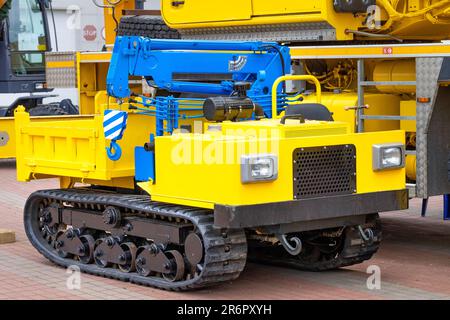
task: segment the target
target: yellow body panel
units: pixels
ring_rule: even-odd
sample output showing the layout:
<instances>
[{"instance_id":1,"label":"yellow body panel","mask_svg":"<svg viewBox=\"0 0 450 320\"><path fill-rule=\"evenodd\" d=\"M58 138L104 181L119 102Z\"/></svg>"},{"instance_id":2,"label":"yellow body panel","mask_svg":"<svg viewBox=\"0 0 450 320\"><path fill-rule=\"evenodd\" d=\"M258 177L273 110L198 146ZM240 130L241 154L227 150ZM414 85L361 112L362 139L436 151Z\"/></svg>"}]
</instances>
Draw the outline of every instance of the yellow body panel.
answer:
<instances>
[{"instance_id":1,"label":"yellow body panel","mask_svg":"<svg viewBox=\"0 0 450 320\"><path fill-rule=\"evenodd\" d=\"M323 7L324 3L321 1L301 1L281 0L277 1L267 0L252 0L253 10L253 14L256 16L271 15L294 14L299 14L316 13L320 13Z\"/></svg>"},{"instance_id":2,"label":"yellow body panel","mask_svg":"<svg viewBox=\"0 0 450 320\"><path fill-rule=\"evenodd\" d=\"M356 92L335 94L336 93L325 92L327 93L322 93L322 104L326 106L333 114L334 121L347 122L351 127L351 132L356 132L356 111L347 107L356 107L358 99ZM366 93L364 99L369 108L363 112L367 115L399 115L400 101L400 97L392 94ZM386 120L365 120L365 131L369 132L393 130L400 130L400 121ZM316 101L315 95L305 96L303 103L310 103Z\"/></svg>"},{"instance_id":3,"label":"yellow body panel","mask_svg":"<svg viewBox=\"0 0 450 320\"><path fill-rule=\"evenodd\" d=\"M446 0L410 0L406 1L386 0L378 0L377 4L385 8L388 7L384 4L390 3L394 12L386 23L390 29L390 34L401 37L404 39L417 39L418 34L424 39L448 39L450 36L450 28L448 28L448 19L450 15L450 2ZM384 27L385 31L388 27ZM386 11L389 12L387 8Z\"/></svg>"},{"instance_id":4,"label":"yellow body panel","mask_svg":"<svg viewBox=\"0 0 450 320\"><path fill-rule=\"evenodd\" d=\"M105 34L106 40L106 45L114 44L117 33L116 32L117 28L116 21L120 21L123 14L123 10L135 10L135 0L111 1L103 0L103 2L106 7L104 10ZM111 3L115 4L115 10L110 9Z\"/></svg>"},{"instance_id":5,"label":"yellow body panel","mask_svg":"<svg viewBox=\"0 0 450 320\"><path fill-rule=\"evenodd\" d=\"M53 68L74 68L75 66L75 62L73 61L47 61L46 64L46 68L52 69Z\"/></svg>"},{"instance_id":6,"label":"yellow body panel","mask_svg":"<svg viewBox=\"0 0 450 320\"><path fill-rule=\"evenodd\" d=\"M157 137L156 142L156 182L141 183L140 186L156 200L207 208L213 208L215 204L232 205L241 205L287 201L293 200L293 151L300 147L312 147L353 144L357 150L357 193L378 192L388 190L399 190L405 188L405 170L401 169L376 172L372 170L372 144L404 142L404 131L398 131L357 134L344 133L336 134L332 129L333 125L340 128L348 128L346 124L329 123L323 128L323 135L316 135L317 131L312 130L309 136L306 134L299 137L286 138L284 133L296 127L303 127L305 133L323 123L311 122L301 125L294 121L285 126L280 125L278 120L266 120L265 126L280 133L262 135L262 130L257 130L250 134L229 135L229 133L244 132L251 126L247 123L232 123L224 124L223 133L199 134L179 134L169 137ZM278 180L252 184L241 184L240 156L262 153L278 155L279 169Z\"/></svg>"},{"instance_id":7,"label":"yellow body panel","mask_svg":"<svg viewBox=\"0 0 450 320\"><path fill-rule=\"evenodd\" d=\"M166 23L171 27L175 29L194 28L203 28L237 26L247 26L277 24L321 22L326 22L335 27L336 31L336 36L338 40L351 40L353 36L345 33L345 29L357 29L365 18L357 17L350 13L344 13L338 14L334 9L332 1L325 0L311 1L301 1L281 0L277 1L263 0L242 0L222 1L200 0L189 0L185 1L184 5L176 6L172 6L173 0L162 0L161 5L162 15Z\"/></svg>"},{"instance_id":8,"label":"yellow body panel","mask_svg":"<svg viewBox=\"0 0 450 320\"><path fill-rule=\"evenodd\" d=\"M402 59L397 60L383 61L376 63L373 72L373 80L377 82L405 81L416 81L416 64L415 59L410 59L406 60ZM416 94L416 86L377 86L376 89L381 92L387 93L410 94Z\"/></svg>"},{"instance_id":9,"label":"yellow body panel","mask_svg":"<svg viewBox=\"0 0 450 320\"><path fill-rule=\"evenodd\" d=\"M366 32L391 35L405 39L441 40L450 37L448 22L450 4L447 0L421 1L412 1L377 0L377 15L369 17L364 12L357 14L341 12L337 12L332 1L324 0L310 1L274 0L231 0L227 1L195 0L187 0L180 3L169 0L162 0L162 14L167 24L173 28L180 29L240 27L256 25L303 24L322 22L334 27L336 34L336 40L346 40L353 39L353 35L345 30L361 30ZM374 39L363 35L358 35L359 38ZM382 21L380 25L373 24Z\"/></svg>"},{"instance_id":10,"label":"yellow body panel","mask_svg":"<svg viewBox=\"0 0 450 320\"><path fill-rule=\"evenodd\" d=\"M57 177L61 179L61 187L66 188L77 182L106 186L134 189L135 163L134 151L136 146L142 146L149 141L150 134L156 132L155 118L130 112L123 139L118 142L123 152L121 159L115 162L108 159L106 151L109 141L105 140L103 129L103 112L105 108L127 110L127 104L119 106L111 98L109 104L106 92L100 91L94 97L94 112L90 115L51 117L32 117L21 109L16 112L14 118L9 118L11 136L17 140L17 148L10 150L13 157L17 151L17 172L19 181L29 181L33 179L42 179ZM180 120L180 125L194 125L194 119ZM12 143L11 148L16 147L16 143ZM14 133L14 119L16 124Z\"/></svg>"},{"instance_id":11,"label":"yellow body panel","mask_svg":"<svg viewBox=\"0 0 450 320\"><path fill-rule=\"evenodd\" d=\"M363 58L394 58L417 57L450 56L450 44L446 43L435 43L431 44L385 44L336 46L300 46L290 47L291 55L293 59L332 59Z\"/></svg>"},{"instance_id":12,"label":"yellow body panel","mask_svg":"<svg viewBox=\"0 0 450 320\"><path fill-rule=\"evenodd\" d=\"M104 93L101 92L106 90L106 77L111 57L111 52L88 52L84 53L78 53L76 61L77 72L80 113L83 115L93 115L102 113L102 107L106 102ZM14 127L14 118L10 117L0 118L0 133L6 133L9 138L8 143L0 147L0 159L13 158L16 156L16 137ZM63 61L59 62L53 61L48 61L45 68L74 68L74 61ZM49 122L50 119L46 117L39 117L32 120L33 123L44 122ZM61 120L61 117L52 117L51 120ZM134 88L135 92L139 92L139 88Z\"/></svg>"},{"instance_id":13,"label":"yellow body panel","mask_svg":"<svg viewBox=\"0 0 450 320\"><path fill-rule=\"evenodd\" d=\"M82 53L78 53L77 63L78 77L78 89L80 109L81 114L85 115L98 114L101 103L96 103L96 98L98 93L106 90L106 80L112 53L110 52L84 52ZM129 84L132 91L138 94L142 91L142 84Z\"/></svg>"},{"instance_id":14,"label":"yellow body panel","mask_svg":"<svg viewBox=\"0 0 450 320\"><path fill-rule=\"evenodd\" d=\"M216 204L240 205L293 200L292 173L293 169L292 156L294 150L300 147L310 147L340 145L355 145L357 152L357 193L364 193L403 189L405 185L405 169L376 172L372 170L372 145L376 143L404 143L404 131L395 131L360 134L352 134L349 123L308 121L305 125L290 119L282 126L279 119L235 123L229 122L221 124L221 131L191 134L182 133L156 138L156 180L139 184L154 200L207 208L212 208ZM146 116L130 113L128 126L123 139L119 142L123 149L122 159L114 163L107 158L105 147L110 143L103 138L102 113L90 116L69 116L58 118L31 118L22 108L16 112L17 160L18 181L55 177L60 178L61 186L68 188L77 182L127 188L134 188L134 147L143 145L154 130L154 120ZM241 184L240 156L261 153L277 154L279 162L279 177L273 182L250 184ZM95 100L98 106L105 105L106 93L99 93ZM110 108L114 106L110 100Z\"/></svg>"},{"instance_id":15,"label":"yellow body panel","mask_svg":"<svg viewBox=\"0 0 450 320\"><path fill-rule=\"evenodd\" d=\"M242 122L237 125L233 122L225 122L222 126L222 131L228 136L234 136L257 137L261 139L271 138L297 138L314 136L318 137L330 135L338 135L345 134L350 132L350 125L346 123L320 122L321 121L309 121L307 126L298 126L299 121L291 120L287 120L286 125L274 126L274 121L254 121Z\"/></svg>"},{"instance_id":16,"label":"yellow body panel","mask_svg":"<svg viewBox=\"0 0 450 320\"><path fill-rule=\"evenodd\" d=\"M106 90L106 78L109 66L110 59L110 55L107 56L108 59L100 59L101 54L95 53L86 55L82 53L78 53L77 63L78 77L78 89L80 109L80 114L87 115L98 114L99 112L96 107L97 104L95 100L98 92Z\"/></svg>"},{"instance_id":17,"label":"yellow body panel","mask_svg":"<svg viewBox=\"0 0 450 320\"><path fill-rule=\"evenodd\" d=\"M142 145L148 141L150 133L155 130L154 122L146 116L130 113L128 121L129 128L125 133L123 138L119 143L123 150L123 154L120 160L115 162L108 159L105 148L110 145L103 134L103 115L100 111L97 115L83 116L74 116L38 118L32 118L22 109L16 112L17 164L18 180L23 181L50 176L74 178L74 181L81 181L87 183L96 183L102 185L115 185L133 188L134 184L134 147ZM100 93L96 96L98 102L106 98L106 93ZM118 107L111 103L110 108ZM115 179L118 183L113 183Z\"/></svg>"},{"instance_id":18,"label":"yellow body panel","mask_svg":"<svg viewBox=\"0 0 450 320\"><path fill-rule=\"evenodd\" d=\"M416 116L416 101L411 100L409 101L402 101L400 104L400 115L403 116ZM402 120L400 121L401 125L401 130L403 130L407 132L416 132L416 121L412 120Z\"/></svg>"},{"instance_id":19,"label":"yellow body panel","mask_svg":"<svg viewBox=\"0 0 450 320\"><path fill-rule=\"evenodd\" d=\"M217 1L187 0L184 5L176 6L172 6L172 1L162 0L164 18L165 16L167 24L180 25L202 22L209 22L237 20L243 20L250 19L252 14L252 9L251 0L239 0Z\"/></svg>"},{"instance_id":20,"label":"yellow body panel","mask_svg":"<svg viewBox=\"0 0 450 320\"><path fill-rule=\"evenodd\" d=\"M416 155L407 155L406 160L406 174L407 178L411 181L416 181L417 168L416 163Z\"/></svg>"}]
</instances>

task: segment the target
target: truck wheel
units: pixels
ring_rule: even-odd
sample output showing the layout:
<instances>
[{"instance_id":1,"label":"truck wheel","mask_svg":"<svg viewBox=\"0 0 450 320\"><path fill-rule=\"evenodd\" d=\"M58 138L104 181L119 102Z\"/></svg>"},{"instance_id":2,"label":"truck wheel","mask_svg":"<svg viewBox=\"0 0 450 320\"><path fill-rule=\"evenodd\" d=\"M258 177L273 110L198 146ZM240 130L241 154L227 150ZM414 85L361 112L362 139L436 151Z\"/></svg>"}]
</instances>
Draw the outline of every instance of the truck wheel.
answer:
<instances>
[{"instance_id":1,"label":"truck wheel","mask_svg":"<svg viewBox=\"0 0 450 320\"><path fill-rule=\"evenodd\" d=\"M43 105L31 109L28 111L31 117L32 116L51 116L64 115L68 115L68 112L56 105Z\"/></svg>"},{"instance_id":2,"label":"truck wheel","mask_svg":"<svg viewBox=\"0 0 450 320\"><path fill-rule=\"evenodd\" d=\"M137 16L123 17L120 22L118 30L118 36L141 36L150 38L155 39L181 39L180 35L177 30L172 29L166 25L164 21L161 17L155 16L148 16L145 15L141 16Z\"/></svg>"}]
</instances>

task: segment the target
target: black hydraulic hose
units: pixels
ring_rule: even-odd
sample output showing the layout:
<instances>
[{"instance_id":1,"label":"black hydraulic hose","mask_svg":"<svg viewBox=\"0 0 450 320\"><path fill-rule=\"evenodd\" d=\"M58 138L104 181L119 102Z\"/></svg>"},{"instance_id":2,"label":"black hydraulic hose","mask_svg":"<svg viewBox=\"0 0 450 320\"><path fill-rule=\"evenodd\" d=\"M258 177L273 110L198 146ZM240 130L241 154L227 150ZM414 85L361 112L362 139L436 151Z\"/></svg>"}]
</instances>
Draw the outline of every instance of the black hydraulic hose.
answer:
<instances>
[{"instance_id":1,"label":"black hydraulic hose","mask_svg":"<svg viewBox=\"0 0 450 320\"><path fill-rule=\"evenodd\" d=\"M95 6L105 9L105 8L112 9L112 16L114 21L116 25L116 31L115 29L116 33L119 27L119 22L117 19L115 14L116 12L115 10L117 5L118 5L124 0L119 0L115 2L111 2L111 0L107 0L107 1L109 5L101 5L96 1L98 0L92 0Z\"/></svg>"},{"instance_id":2,"label":"black hydraulic hose","mask_svg":"<svg viewBox=\"0 0 450 320\"><path fill-rule=\"evenodd\" d=\"M54 13L52 2L53 1L49 1L50 10L52 18L54 33L56 49L57 53L59 50L58 38L57 34L55 18Z\"/></svg>"},{"instance_id":3,"label":"black hydraulic hose","mask_svg":"<svg viewBox=\"0 0 450 320\"><path fill-rule=\"evenodd\" d=\"M346 34L353 34L361 36L376 38L389 38L399 42L403 42L403 39L398 38L394 36L387 34L376 34L362 31L347 29L345 31Z\"/></svg>"},{"instance_id":4,"label":"black hydraulic hose","mask_svg":"<svg viewBox=\"0 0 450 320\"><path fill-rule=\"evenodd\" d=\"M284 77L286 74L285 69L286 67L284 59L284 56L280 49L276 46L275 45L267 44L268 45L264 45L263 48L271 48L277 51L279 55L282 67L282 73ZM286 93L286 87L284 83L283 86L283 92Z\"/></svg>"},{"instance_id":5,"label":"black hydraulic hose","mask_svg":"<svg viewBox=\"0 0 450 320\"><path fill-rule=\"evenodd\" d=\"M115 31L117 32L119 27L119 23L116 17L115 12L116 14L115 9L115 8L113 5L112 10L112 16L114 21L116 25L116 27Z\"/></svg>"}]
</instances>

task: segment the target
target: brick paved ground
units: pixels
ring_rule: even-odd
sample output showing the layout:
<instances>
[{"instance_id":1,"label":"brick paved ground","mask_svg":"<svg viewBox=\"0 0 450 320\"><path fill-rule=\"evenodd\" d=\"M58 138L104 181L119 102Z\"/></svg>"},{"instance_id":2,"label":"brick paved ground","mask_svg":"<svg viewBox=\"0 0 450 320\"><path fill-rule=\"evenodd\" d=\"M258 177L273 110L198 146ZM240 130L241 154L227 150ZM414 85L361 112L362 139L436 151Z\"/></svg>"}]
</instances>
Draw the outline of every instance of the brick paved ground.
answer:
<instances>
[{"instance_id":1,"label":"brick paved ground","mask_svg":"<svg viewBox=\"0 0 450 320\"><path fill-rule=\"evenodd\" d=\"M66 270L55 266L39 255L27 241L22 225L22 209L27 196L36 189L57 188L57 181L42 181L25 184L16 182L14 161L0 161L0 229L12 229L16 231L18 240L15 244L0 245L0 299L205 299L450 299L450 223L441 220L442 202L440 198L430 199L428 218L419 218L420 202L414 200L409 211L383 214L384 241L378 254L369 262L332 272L314 273L253 264L249 264L240 278L233 283L206 290L186 293L173 293L87 275L83 275L81 281L81 290L68 290L66 284L69 275ZM368 276L366 270L371 265L380 266L382 279L381 290L368 290L366 284Z\"/></svg>"}]
</instances>

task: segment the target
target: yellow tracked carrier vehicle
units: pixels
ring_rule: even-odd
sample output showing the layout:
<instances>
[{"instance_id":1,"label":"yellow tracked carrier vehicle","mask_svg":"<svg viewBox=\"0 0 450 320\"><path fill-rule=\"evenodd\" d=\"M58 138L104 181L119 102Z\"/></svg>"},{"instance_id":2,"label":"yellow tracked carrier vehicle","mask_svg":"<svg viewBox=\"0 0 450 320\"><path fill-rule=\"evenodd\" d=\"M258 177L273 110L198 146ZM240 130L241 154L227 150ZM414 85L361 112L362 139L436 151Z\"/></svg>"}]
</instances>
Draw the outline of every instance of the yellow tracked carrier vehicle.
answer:
<instances>
[{"instance_id":1,"label":"yellow tracked carrier vehicle","mask_svg":"<svg viewBox=\"0 0 450 320\"><path fill-rule=\"evenodd\" d=\"M405 183L405 133L401 130L358 133L346 122L334 121L333 115L323 104L319 81L314 76L289 76L291 63L289 48L270 42L236 42L157 40L140 37L117 37L106 81L107 92L96 93L94 115L36 122L22 109L16 111L16 125L18 177L21 181L59 177L62 189L35 192L27 201L24 212L25 228L30 241L47 258L61 266L77 265L82 271L164 289L185 290L198 288L236 279L244 268L248 255L262 262L288 265L307 270L327 270L355 264L370 259L377 250L382 239L378 212L407 209L408 195ZM312 81L316 86L316 99L310 103L300 103L299 96L288 96L285 81ZM148 85L157 88L155 96L143 95L129 84L143 77Z\"/></svg>"}]
</instances>

